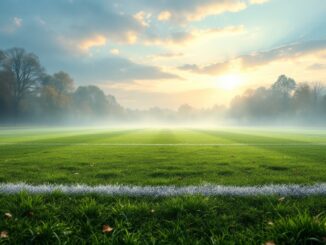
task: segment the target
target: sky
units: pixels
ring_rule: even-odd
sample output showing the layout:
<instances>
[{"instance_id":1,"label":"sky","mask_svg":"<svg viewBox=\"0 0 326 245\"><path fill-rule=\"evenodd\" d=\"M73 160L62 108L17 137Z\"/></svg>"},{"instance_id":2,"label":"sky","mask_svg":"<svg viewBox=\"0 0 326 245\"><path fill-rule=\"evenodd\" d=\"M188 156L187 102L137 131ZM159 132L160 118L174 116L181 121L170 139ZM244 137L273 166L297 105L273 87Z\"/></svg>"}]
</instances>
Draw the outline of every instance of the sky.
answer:
<instances>
[{"instance_id":1,"label":"sky","mask_svg":"<svg viewBox=\"0 0 326 245\"><path fill-rule=\"evenodd\" d=\"M122 106L144 109L156 106L166 108L176 108L182 104L188 104L197 108L208 107L218 104L227 105L233 97L247 90L263 86L269 86L283 73L299 82L326 82L326 0L147 0L0 0L0 49L8 49L12 47L21 47L38 55L48 74L62 70L69 73L74 79L77 85L97 85L107 93L114 95Z\"/></svg>"}]
</instances>

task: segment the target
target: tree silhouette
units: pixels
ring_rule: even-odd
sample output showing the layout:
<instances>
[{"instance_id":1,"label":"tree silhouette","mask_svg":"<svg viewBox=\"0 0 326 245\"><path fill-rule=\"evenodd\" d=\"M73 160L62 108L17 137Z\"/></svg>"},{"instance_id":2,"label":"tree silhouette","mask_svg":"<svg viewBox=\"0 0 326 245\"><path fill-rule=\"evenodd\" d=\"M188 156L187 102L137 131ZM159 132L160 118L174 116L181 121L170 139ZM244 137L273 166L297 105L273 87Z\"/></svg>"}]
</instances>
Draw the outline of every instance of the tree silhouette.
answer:
<instances>
[{"instance_id":1,"label":"tree silhouette","mask_svg":"<svg viewBox=\"0 0 326 245\"><path fill-rule=\"evenodd\" d=\"M1 63L2 69L12 74L13 78L12 91L13 89L13 106L15 114L17 114L19 110L19 106L22 99L29 93L35 90L43 75L44 70L40 64L38 57L32 53L27 53L24 49L20 48L13 48L3 52L4 57Z\"/></svg>"}]
</instances>

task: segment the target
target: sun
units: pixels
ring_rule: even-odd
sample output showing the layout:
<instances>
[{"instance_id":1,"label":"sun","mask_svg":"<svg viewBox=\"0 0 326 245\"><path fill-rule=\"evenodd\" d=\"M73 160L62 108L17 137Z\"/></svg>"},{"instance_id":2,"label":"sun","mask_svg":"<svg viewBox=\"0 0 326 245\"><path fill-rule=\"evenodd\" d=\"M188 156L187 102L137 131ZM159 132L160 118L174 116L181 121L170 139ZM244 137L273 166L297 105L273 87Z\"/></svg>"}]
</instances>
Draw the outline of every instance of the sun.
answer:
<instances>
[{"instance_id":1,"label":"sun","mask_svg":"<svg viewBox=\"0 0 326 245\"><path fill-rule=\"evenodd\" d=\"M244 77L239 74L228 74L226 75L220 76L217 80L217 86L226 90L233 90L237 88L242 84L244 83Z\"/></svg>"}]
</instances>

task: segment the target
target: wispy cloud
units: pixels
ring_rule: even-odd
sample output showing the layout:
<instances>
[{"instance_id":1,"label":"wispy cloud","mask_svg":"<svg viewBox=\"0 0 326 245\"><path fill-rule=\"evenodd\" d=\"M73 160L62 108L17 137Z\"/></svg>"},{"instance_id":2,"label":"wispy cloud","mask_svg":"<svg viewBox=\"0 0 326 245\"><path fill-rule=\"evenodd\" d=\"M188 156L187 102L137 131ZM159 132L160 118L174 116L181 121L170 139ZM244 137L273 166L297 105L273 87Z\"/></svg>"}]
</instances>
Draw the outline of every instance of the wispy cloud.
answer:
<instances>
[{"instance_id":1,"label":"wispy cloud","mask_svg":"<svg viewBox=\"0 0 326 245\"><path fill-rule=\"evenodd\" d=\"M308 69L313 70L326 70L326 63L324 64L318 63L314 63L316 64L313 64L307 67Z\"/></svg>"},{"instance_id":2,"label":"wispy cloud","mask_svg":"<svg viewBox=\"0 0 326 245\"><path fill-rule=\"evenodd\" d=\"M184 53L180 52L163 52L165 53L160 53L148 56L148 58L155 59L169 59L173 58L180 57L184 56Z\"/></svg>"},{"instance_id":3,"label":"wispy cloud","mask_svg":"<svg viewBox=\"0 0 326 245\"><path fill-rule=\"evenodd\" d=\"M85 83L92 82L98 83L105 82L132 82L138 80L155 80L178 79L182 79L178 75L164 71L160 68L155 66L138 64L131 61L122 57L114 55L114 56L98 59L84 60L78 62L75 58L74 62L71 61L63 65L75 74L79 74L75 77L80 81Z\"/></svg>"},{"instance_id":4,"label":"wispy cloud","mask_svg":"<svg viewBox=\"0 0 326 245\"><path fill-rule=\"evenodd\" d=\"M211 15L216 15L221 14L227 12L237 12L246 9L247 5L246 1L240 0L200 0L202 1L194 0L177 0L179 1L171 0L160 1L146 0L141 0L140 2L143 6L151 11L156 14L158 20L163 21L167 21L169 20L174 22L183 23L189 21L197 21Z\"/></svg>"},{"instance_id":5,"label":"wispy cloud","mask_svg":"<svg viewBox=\"0 0 326 245\"><path fill-rule=\"evenodd\" d=\"M271 0L250 0L249 2L252 4L263 4L268 2Z\"/></svg>"},{"instance_id":6,"label":"wispy cloud","mask_svg":"<svg viewBox=\"0 0 326 245\"><path fill-rule=\"evenodd\" d=\"M296 58L304 55L318 51L325 50L326 48L326 39L324 40L320 40L305 42L291 44L287 45L267 51L257 52L247 55L240 56L239 59L241 59L243 66L248 68L268 64L274 61L280 60L284 60Z\"/></svg>"},{"instance_id":7,"label":"wispy cloud","mask_svg":"<svg viewBox=\"0 0 326 245\"><path fill-rule=\"evenodd\" d=\"M13 19L13 23L16 27L20 28L18 27L21 27L22 23L22 19L18 17L14 17Z\"/></svg>"},{"instance_id":8,"label":"wispy cloud","mask_svg":"<svg viewBox=\"0 0 326 245\"><path fill-rule=\"evenodd\" d=\"M0 25L0 31L6 33L13 33L18 30L18 29L22 27L23 21L23 19L19 17L16 16L10 19L11 20L5 21L8 23L6 23L1 27Z\"/></svg>"},{"instance_id":9,"label":"wispy cloud","mask_svg":"<svg viewBox=\"0 0 326 245\"><path fill-rule=\"evenodd\" d=\"M187 31L178 31L169 33L166 35L161 35L158 33L149 33L142 39L146 44L163 45L182 45L191 43L196 41L200 39L205 39L217 37L221 37L225 36L242 34L246 31L243 25L238 26L229 26L221 28L194 29Z\"/></svg>"},{"instance_id":10,"label":"wispy cloud","mask_svg":"<svg viewBox=\"0 0 326 245\"><path fill-rule=\"evenodd\" d=\"M226 72L234 65L240 65L244 69L249 69L269 64L271 62L283 60L283 61L290 60L304 56L319 51L326 50L326 40L317 40L308 42L296 43L287 45L277 48L266 51L255 52L250 54L246 55L239 56L225 61L202 66L195 64L186 64L179 67L179 69L193 72L197 73L201 73L210 75L214 75ZM315 68L319 66L315 64Z\"/></svg>"}]
</instances>

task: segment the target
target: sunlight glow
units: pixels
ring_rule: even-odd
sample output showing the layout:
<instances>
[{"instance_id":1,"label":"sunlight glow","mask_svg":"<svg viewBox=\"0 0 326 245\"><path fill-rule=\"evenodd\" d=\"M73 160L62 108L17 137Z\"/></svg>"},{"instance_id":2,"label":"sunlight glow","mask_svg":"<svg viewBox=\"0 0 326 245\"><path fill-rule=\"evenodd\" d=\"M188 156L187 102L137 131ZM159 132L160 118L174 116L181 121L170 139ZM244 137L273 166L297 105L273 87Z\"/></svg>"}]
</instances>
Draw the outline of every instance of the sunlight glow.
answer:
<instances>
[{"instance_id":1,"label":"sunlight glow","mask_svg":"<svg viewBox=\"0 0 326 245\"><path fill-rule=\"evenodd\" d=\"M226 90L233 90L237 88L243 84L244 82L244 77L238 74L226 74L228 75L224 75L218 78L217 82L217 86Z\"/></svg>"}]
</instances>

